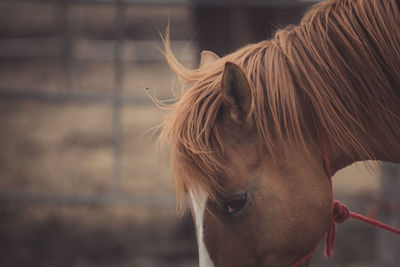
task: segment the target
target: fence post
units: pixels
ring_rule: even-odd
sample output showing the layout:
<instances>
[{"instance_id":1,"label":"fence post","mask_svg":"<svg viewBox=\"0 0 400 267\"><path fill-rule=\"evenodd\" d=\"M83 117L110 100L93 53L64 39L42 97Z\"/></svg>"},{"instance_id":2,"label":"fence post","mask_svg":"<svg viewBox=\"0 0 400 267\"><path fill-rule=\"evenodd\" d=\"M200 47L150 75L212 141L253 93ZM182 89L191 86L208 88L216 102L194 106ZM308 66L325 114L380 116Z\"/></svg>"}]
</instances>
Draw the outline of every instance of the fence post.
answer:
<instances>
[{"instance_id":1,"label":"fence post","mask_svg":"<svg viewBox=\"0 0 400 267\"><path fill-rule=\"evenodd\" d=\"M400 202L400 165L388 162L384 162L382 166L381 189L381 199L383 204L380 213L380 219L391 226L400 227L400 214L399 210ZM377 239L378 261L378 266L383 267L396 267L400 266L400 237L389 232L379 230Z\"/></svg>"},{"instance_id":2,"label":"fence post","mask_svg":"<svg viewBox=\"0 0 400 267\"><path fill-rule=\"evenodd\" d=\"M114 53L115 64L114 66L115 72L113 98L113 122L112 126L113 132L113 169L112 179L113 187L113 192L116 197L121 193L121 158L122 154L121 150L122 130L122 89L123 69L124 69L122 60L123 52L124 35L125 17L124 5L123 0L115 0L114 4L115 8L115 32L116 30Z\"/></svg>"},{"instance_id":3,"label":"fence post","mask_svg":"<svg viewBox=\"0 0 400 267\"><path fill-rule=\"evenodd\" d=\"M72 5L71 0L64 0L59 8L61 9L60 20L61 18L61 25L63 33L64 44L62 58L65 69L66 79L66 88L69 92L73 86L73 69L72 46L73 33L72 24Z\"/></svg>"}]
</instances>

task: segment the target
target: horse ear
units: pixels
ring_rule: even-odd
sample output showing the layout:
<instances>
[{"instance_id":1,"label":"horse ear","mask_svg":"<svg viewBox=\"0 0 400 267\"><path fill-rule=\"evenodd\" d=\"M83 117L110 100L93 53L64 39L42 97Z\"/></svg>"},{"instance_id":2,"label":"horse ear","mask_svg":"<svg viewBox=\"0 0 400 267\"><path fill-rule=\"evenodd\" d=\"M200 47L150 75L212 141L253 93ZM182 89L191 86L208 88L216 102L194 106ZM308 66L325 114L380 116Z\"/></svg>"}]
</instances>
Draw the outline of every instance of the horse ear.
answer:
<instances>
[{"instance_id":1,"label":"horse ear","mask_svg":"<svg viewBox=\"0 0 400 267\"><path fill-rule=\"evenodd\" d=\"M219 59L220 59L214 52L206 50L201 51L200 64L199 66L200 68L206 66Z\"/></svg>"},{"instance_id":2,"label":"horse ear","mask_svg":"<svg viewBox=\"0 0 400 267\"><path fill-rule=\"evenodd\" d=\"M240 125L244 125L250 123L250 116L252 112L253 106L253 99L250 84L246 76L240 67L233 63L227 62L225 66L222 78L222 82L221 86L223 102L232 120L236 123Z\"/></svg>"}]
</instances>

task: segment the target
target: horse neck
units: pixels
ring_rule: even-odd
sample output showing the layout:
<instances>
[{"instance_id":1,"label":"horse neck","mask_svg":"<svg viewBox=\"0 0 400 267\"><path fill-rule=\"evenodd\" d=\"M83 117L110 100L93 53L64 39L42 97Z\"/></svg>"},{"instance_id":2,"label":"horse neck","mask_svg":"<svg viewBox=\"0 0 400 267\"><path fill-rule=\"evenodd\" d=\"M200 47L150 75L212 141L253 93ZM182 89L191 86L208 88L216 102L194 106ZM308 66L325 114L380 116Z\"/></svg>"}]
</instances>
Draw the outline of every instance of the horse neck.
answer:
<instances>
[{"instance_id":1,"label":"horse neck","mask_svg":"<svg viewBox=\"0 0 400 267\"><path fill-rule=\"evenodd\" d=\"M330 155L333 175L337 171L358 161L374 160L381 161L386 161L400 164L400 132L394 129L400 129L400 119L397 114L400 114L400 100L396 107L392 107L391 114L396 117L392 121L395 125L391 128L395 139L390 141L382 137L382 130L378 127L373 119L365 121L364 126L366 130L369 134L362 143L368 144L370 152L368 155L362 155L358 153L349 154L349 152L341 149L328 139L328 150ZM356 136L358 133L350 133Z\"/></svg>"}]
</instances>

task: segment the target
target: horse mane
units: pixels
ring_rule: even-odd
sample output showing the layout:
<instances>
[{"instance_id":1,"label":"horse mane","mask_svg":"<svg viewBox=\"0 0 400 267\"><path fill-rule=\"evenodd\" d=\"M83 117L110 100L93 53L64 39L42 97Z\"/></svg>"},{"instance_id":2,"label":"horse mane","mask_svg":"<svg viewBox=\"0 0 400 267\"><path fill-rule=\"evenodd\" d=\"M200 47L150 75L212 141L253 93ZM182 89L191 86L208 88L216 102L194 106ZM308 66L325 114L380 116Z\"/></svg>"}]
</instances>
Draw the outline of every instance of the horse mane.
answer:
<instances>
[{"instance_id":1,"label":"horse mane","mask_svg":"<svg viewBox=\"0 0 400 267\"><path fill-rule=\"evenodd\" d=\"M387 140L393 150L400 150L400 145L396 133L400 132L399 106L400 64L400 17L398 5L395 0L330 0L316 5L307 12L298 26L289 26L278 31L272 39L246 46L204 67L191 70L181 65L171 52L168 29L165 38L165 56L171 68L189 88L183 91L175 103L170 106L171 112L164 121L160 139L170 145L172 166L176 193L181 205L186 194L191 191L196 198L199 187L213 197L224 189L218 178L224 170L224 144L221 134L222 130L218 115L222 105L220 88L222 75L225 63L229 61L239 65L247 75L253 91L254 109L252 116L260 139L273 159L279 148L279 144L285 142L298 142L307 147L307 140L320 140L321 128L325 131L327 137L334 146L347 153L349 157L364 158L372 155L372 147L379 146L379 141L371 141L370 130L367 126L372 124L383 140ZM381 147L382 153L390 154L389 147Z\"/></svg>"}]
</instances>

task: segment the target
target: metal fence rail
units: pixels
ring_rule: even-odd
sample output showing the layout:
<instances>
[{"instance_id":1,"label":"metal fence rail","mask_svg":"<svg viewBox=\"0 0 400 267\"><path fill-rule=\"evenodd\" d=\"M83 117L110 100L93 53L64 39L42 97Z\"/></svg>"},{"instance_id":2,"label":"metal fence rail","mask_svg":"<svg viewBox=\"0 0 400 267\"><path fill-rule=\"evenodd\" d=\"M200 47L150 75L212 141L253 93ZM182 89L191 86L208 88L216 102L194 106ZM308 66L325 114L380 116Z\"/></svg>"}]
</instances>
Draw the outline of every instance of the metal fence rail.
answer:
<instances>
[{"instance_id":1,"label":"metal fence rail","mask_svg":"<svg viewBox=\"0 0 400 267\"><path fill-rule=\"evenodd\" d=\"M143 207L150 206L158 206L171 208L175 207L175 197L172 195L158 195L157 197L151 196L151 197L145 194L141 194L131 195L110 193L104 194L67 194L43 192L30 192L12 191L0 190L0 201L24 202L37 203L63 204L76 205L116 205L139 206Z\"/></svg>"},{"instance_id":2,"label":"metal fence rail","mask_svg":"<svg viewBox=\"0 0 400 267\"><path fill-rule=\"evenodd\" d=\"M125 95L121 95L115 96L114 93L100 92L81 92L74 90L69 91L63 90L47 92L40 89L26 88L23 89L19 88L12 88L0 87L0 98L4 99L25 100L32 100L41 102L54 103L74 102L79 103L97 103L112 104L116 97L121 104L122 105L131 105L138 106L148 105L153 104L149 98L140 98L133 96Z\"/></svg>"},{"instance_id":3,"label":"metal fence rail","mask_svg":"<svg viewBox=\"0 0 400 267\"><path fill-rule=\"evenodd\" d=\"M120 2L123 4L150 5L180 5L203 6L268 6L280 6L303 5L309 5L310 2L318 2L324 0L248 0L246 1L240 0L179 0L4 0L2 1L25 2L40 2L65 4L66 3L82 3L105 4L110 4Z\"/></svg>"}]
</instances>

